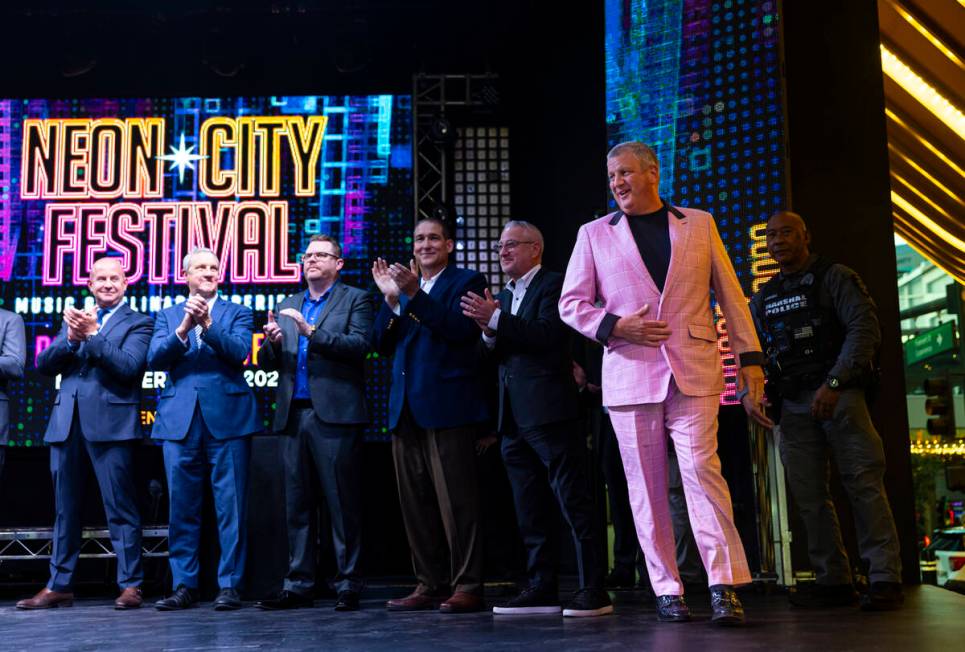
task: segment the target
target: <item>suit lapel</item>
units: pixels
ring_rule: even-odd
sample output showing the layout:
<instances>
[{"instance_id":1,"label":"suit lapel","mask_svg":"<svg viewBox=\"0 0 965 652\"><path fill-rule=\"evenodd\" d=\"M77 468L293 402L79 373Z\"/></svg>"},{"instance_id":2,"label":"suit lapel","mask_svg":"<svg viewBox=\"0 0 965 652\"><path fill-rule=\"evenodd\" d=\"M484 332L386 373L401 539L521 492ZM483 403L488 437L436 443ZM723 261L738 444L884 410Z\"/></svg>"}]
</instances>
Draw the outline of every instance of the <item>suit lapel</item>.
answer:
<instances>
[{"instance_id":1,"label":"suit lapel","mask_svg":"<svg viewBox=\"0 0 965 652\"><path fill-rule=\"evenodd\" d=\"M316 317L314 325L319 326L323 323L332 309L334 304L341 300L344 289L343 285L337 282L330 290L330 294L325 304L320 312Z\"/></svg>"},{"instance_id":2,"label":"suit lapel","mask_svg":"<svg viewBox=\"0 0 965 652\"><path fill-rule=\"evenodd\" d=\"M515 315L521 316L534 302L533 299L545 275L542 267L533 277L524 295L520 305Z\"/></svg>"},{"instance_id":3,"label":"suit lapel","mask_svg":"<svg viewBox=\"0 0 965 652\"><path fill-rule=\"evenodd\" d=\"M429 295L435 298L437 298L444 294L453 281L453 278L455 274L455 267L452 265L448 265L438 277L430 290Z\"/></svg>"},{"instance_id":4,"label":"suit lapel","mask_svg":"<svg viewBox=\"0 0 965 652\"><path fill-rule=\"evenodd\" d=\"M681 272L688 249L690 233L690 227L689 220L686 215L678 210L672 208L668 212L670 242L671 246L671 256L664 288L664 295L668 295L671 288ZM667 202L668 207L672 206Z\"/></svg>"},{"instance_id":5,"label":"suit lapel","mask_svg":"<svg viewBox=\"0 0 965 652\"><path fill-rule=\"evenodd\" d=\"M618 254L618 258L629 262L633 269L647 284L654 294L661 294L645 265L635 239L629 225L629 219L621 212L617 212L609 223L612 228L612 243Z\"/></svg>"},{"instance_id":6,"label":"suit lapel","mask_svg":"<svg viewBox=\"0 0 965 652\"><path fill-rule=\"evenodd\" d=\"M133 312L126 303L125 303L118 307L118 308L103 327L99 330L99 334L106 337L115 327L130 317L129 313Z\"/></svg>"}]
</instances>

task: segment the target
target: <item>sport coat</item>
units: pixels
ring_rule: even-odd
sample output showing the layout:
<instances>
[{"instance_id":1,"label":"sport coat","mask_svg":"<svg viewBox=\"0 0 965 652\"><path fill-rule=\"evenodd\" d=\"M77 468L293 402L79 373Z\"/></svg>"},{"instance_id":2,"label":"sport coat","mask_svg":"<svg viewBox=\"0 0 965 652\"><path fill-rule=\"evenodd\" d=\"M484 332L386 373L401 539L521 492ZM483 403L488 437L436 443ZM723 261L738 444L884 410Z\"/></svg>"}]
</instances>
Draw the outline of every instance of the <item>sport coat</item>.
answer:
<instances>
[{"instance_id":1,"label":"sport coat","mask_svg":"<svg viewBox=\"0 0 965 652\"><path fill-rule=\"evenodd\" d=\"M23 379L25 363L25 331L22 316L0 308L0 446L6 446L8 442L9 428L9 381Z\"/></svg>"},{"instance_id":2,"label":"sport coat","mask_svg":"<svg viewBox=\"0 0 965 652\"><path fill-rule=\"evenodd\" d=\"M577 418L579 408L579 394L572 374L571 340L572 332L560 319L558 305L564 276L541 267L533 276L515 316L510 311L513 299L512 293L507 287L497 295L501 307L493 353L498 362L499 403L498 428L503 431L507 397L514 421L519 427L528 428Z\"/></svg>"},{"instance_id":3,"label":"sport coat","mask_svg":"<svg viewBox=\"0 0 965 652\"><path fill-rule=\"evenodd\" d=\"M400 299L401 314L397 316L383 300L373 327L373 344L379 355L394 355L389 405L388 424L392 430L397 426L403 405L407 403L417 424L423 428L452 428L485 422L490 416L480 381L480 358L476 347L480 333L478 326L461 312L460 299L469 291L482 295L488 284L484 276L478 272L449 265L438 277L428 294L420 289L411 299L404 295Z\"/></svg>"},{"instance_id":4,"label":"sport coat","mask_svg":"<svg viewBox=\"0 0 965 652\"><path fill-rule=\"evenodd\" d=\"M174 305L158 313L148 353L148 367L153 370L167 371L167 380L160 396L151 438L162 440L181 440L188 434L196 405L200 405L201 414L208 429L216 439L226 439L250 435L261 431L254 394L243 376L244 364L252 347L253 315L251 309L219 298L211 308L211 326L197 343L193 332L189 332L187 348L175 333L184 316L184 302Z\"/></svg>"},{"instance_id":5,"label":"sport coat","mask_svg":"<svg viewBox=\"0 0 965 652\"><path fill-rule=\"evenodd\" d=\"M309 340L307 365L310 398L317 417L323 422L339 424L362 424L368 421L365 397L365 361L370 348L369 336L375 313L375 297L340 281L331 288L331 293L315 321L316 330ZM280 314L277 320L284 335L281 344L273 344L266 338L259 349L258 362L265 369L279 371L278 386L275 395L276 408L273 427L275 432L285 432L294 391L300 338L294 319ZM276 307L278 313L287 308L301 311L305 293L299 292L288 297Z\"/></svg>"},{"instance_id":6,"label":"sport coat","mask_svg":"<svg viewBox=\"0 0 965 652\"><path fill-rule=\"evenodd\" d=\"M64 442L68 438L76 406L81 431L86 439L93 442L107 442L137 439L143 437L139 416L142 381L152 324L150 317L136 312L123 302L98 332L72 352L68 344L66 322L51 344L39 354L37 361L38 372L48 376L61 375L61 385L54 402L44 441L50 443Z\"/></svg>"},{"instance_id":7,"label":"sport coat","mask_svg":"<svg viewBox=\"0 0 965 652\"><path fill-rule=\"evenodd\" d=\"M712 216L703 210L673 207L668 214L671 255L664 291L660 292L644 264L625 215L618 211L581 226L565 277L559 307L562 320L587 337L600 340L606 348L603 359L603 403L608 406L663 402L672 376L683 395L706 396L720 393L724 388L721 359L718 350L710 296L711 289L727 321L727 338L739 364L761 364L764 360L745 297ZM672 335L658 347L638 345L616 337L603 338L618 316L628 315L649 304L647 318L666 321Z\"/></svg>"}]
</instances>

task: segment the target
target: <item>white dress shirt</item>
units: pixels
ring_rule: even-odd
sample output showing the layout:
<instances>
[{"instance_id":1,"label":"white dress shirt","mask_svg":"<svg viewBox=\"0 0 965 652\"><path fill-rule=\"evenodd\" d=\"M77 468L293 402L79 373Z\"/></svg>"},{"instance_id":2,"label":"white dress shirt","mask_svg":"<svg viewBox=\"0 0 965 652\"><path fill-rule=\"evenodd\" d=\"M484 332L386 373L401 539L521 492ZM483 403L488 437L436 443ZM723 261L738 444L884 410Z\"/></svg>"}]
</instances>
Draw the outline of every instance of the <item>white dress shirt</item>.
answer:
<instances>
[{"instance_id":1,"label":"white dress shirt","mask_svg":"<svg viewBox=\"0 0 965 652\"><path fill-rule=\"evenodd\" d=\"M525 274L517 280L511 280L506 287L512 294L512 300L510 310L510 315L516 315L529 286L541 267L541 264L537 264ZM501 314L501 309L496 307L487 325L490 330L497 331L499 319ZM485 332L482 335L484 341L489 348L493 348L496 340L496 336L488 336Z\"/></svg>"}]
</instances>

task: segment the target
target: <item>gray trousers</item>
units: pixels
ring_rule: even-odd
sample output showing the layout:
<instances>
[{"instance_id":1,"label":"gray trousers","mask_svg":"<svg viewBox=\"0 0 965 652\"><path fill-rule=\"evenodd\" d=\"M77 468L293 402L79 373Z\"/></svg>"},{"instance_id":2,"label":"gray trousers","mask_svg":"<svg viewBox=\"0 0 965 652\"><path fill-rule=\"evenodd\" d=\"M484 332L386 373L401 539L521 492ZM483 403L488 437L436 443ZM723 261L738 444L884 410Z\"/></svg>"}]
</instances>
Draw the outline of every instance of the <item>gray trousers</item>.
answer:
<instances>
[{"instance_id":1,"label":"gray trousers","mask_svg":"<svg viewBox=\"0 0 965 652\"><path fill-rule=\"evenodd\" d=\"M846 584L852 581L849 561L842 541L838 518L829 492L829 455L833 455L843 485L852 506L860 556L869 565L869 581L901 582L901 571L898 540L893 517L883 484L885 462L882 442L871 421L862 389L848 389L842 391L832 419L818 422L809 414L814 391L804 392L795 400L784 399L780 422L780 451L790 490L797 504L806 528L809 557L819 583L827 585Z\"/></svg>"}]
</instances>

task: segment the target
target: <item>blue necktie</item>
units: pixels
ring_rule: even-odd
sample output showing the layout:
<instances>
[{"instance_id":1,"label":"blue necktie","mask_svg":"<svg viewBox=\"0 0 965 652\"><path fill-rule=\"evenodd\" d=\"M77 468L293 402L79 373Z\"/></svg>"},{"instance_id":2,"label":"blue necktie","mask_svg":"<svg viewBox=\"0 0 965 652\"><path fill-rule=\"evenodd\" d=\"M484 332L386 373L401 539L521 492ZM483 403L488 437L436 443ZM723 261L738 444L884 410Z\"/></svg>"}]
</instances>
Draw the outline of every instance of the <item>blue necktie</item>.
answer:
<instances>
[{"instance_id":1,"label":"blue necktie","mask_svg":"<svg viewBox=\"0 0 965 652\"><path fill-rule=\"evenodd\" d=\"M110 312L110 308L102 308L104 307L98 309L97 314L97 323L99 327L102 325L105 316Z\"/></svg>"}]
</instances>

